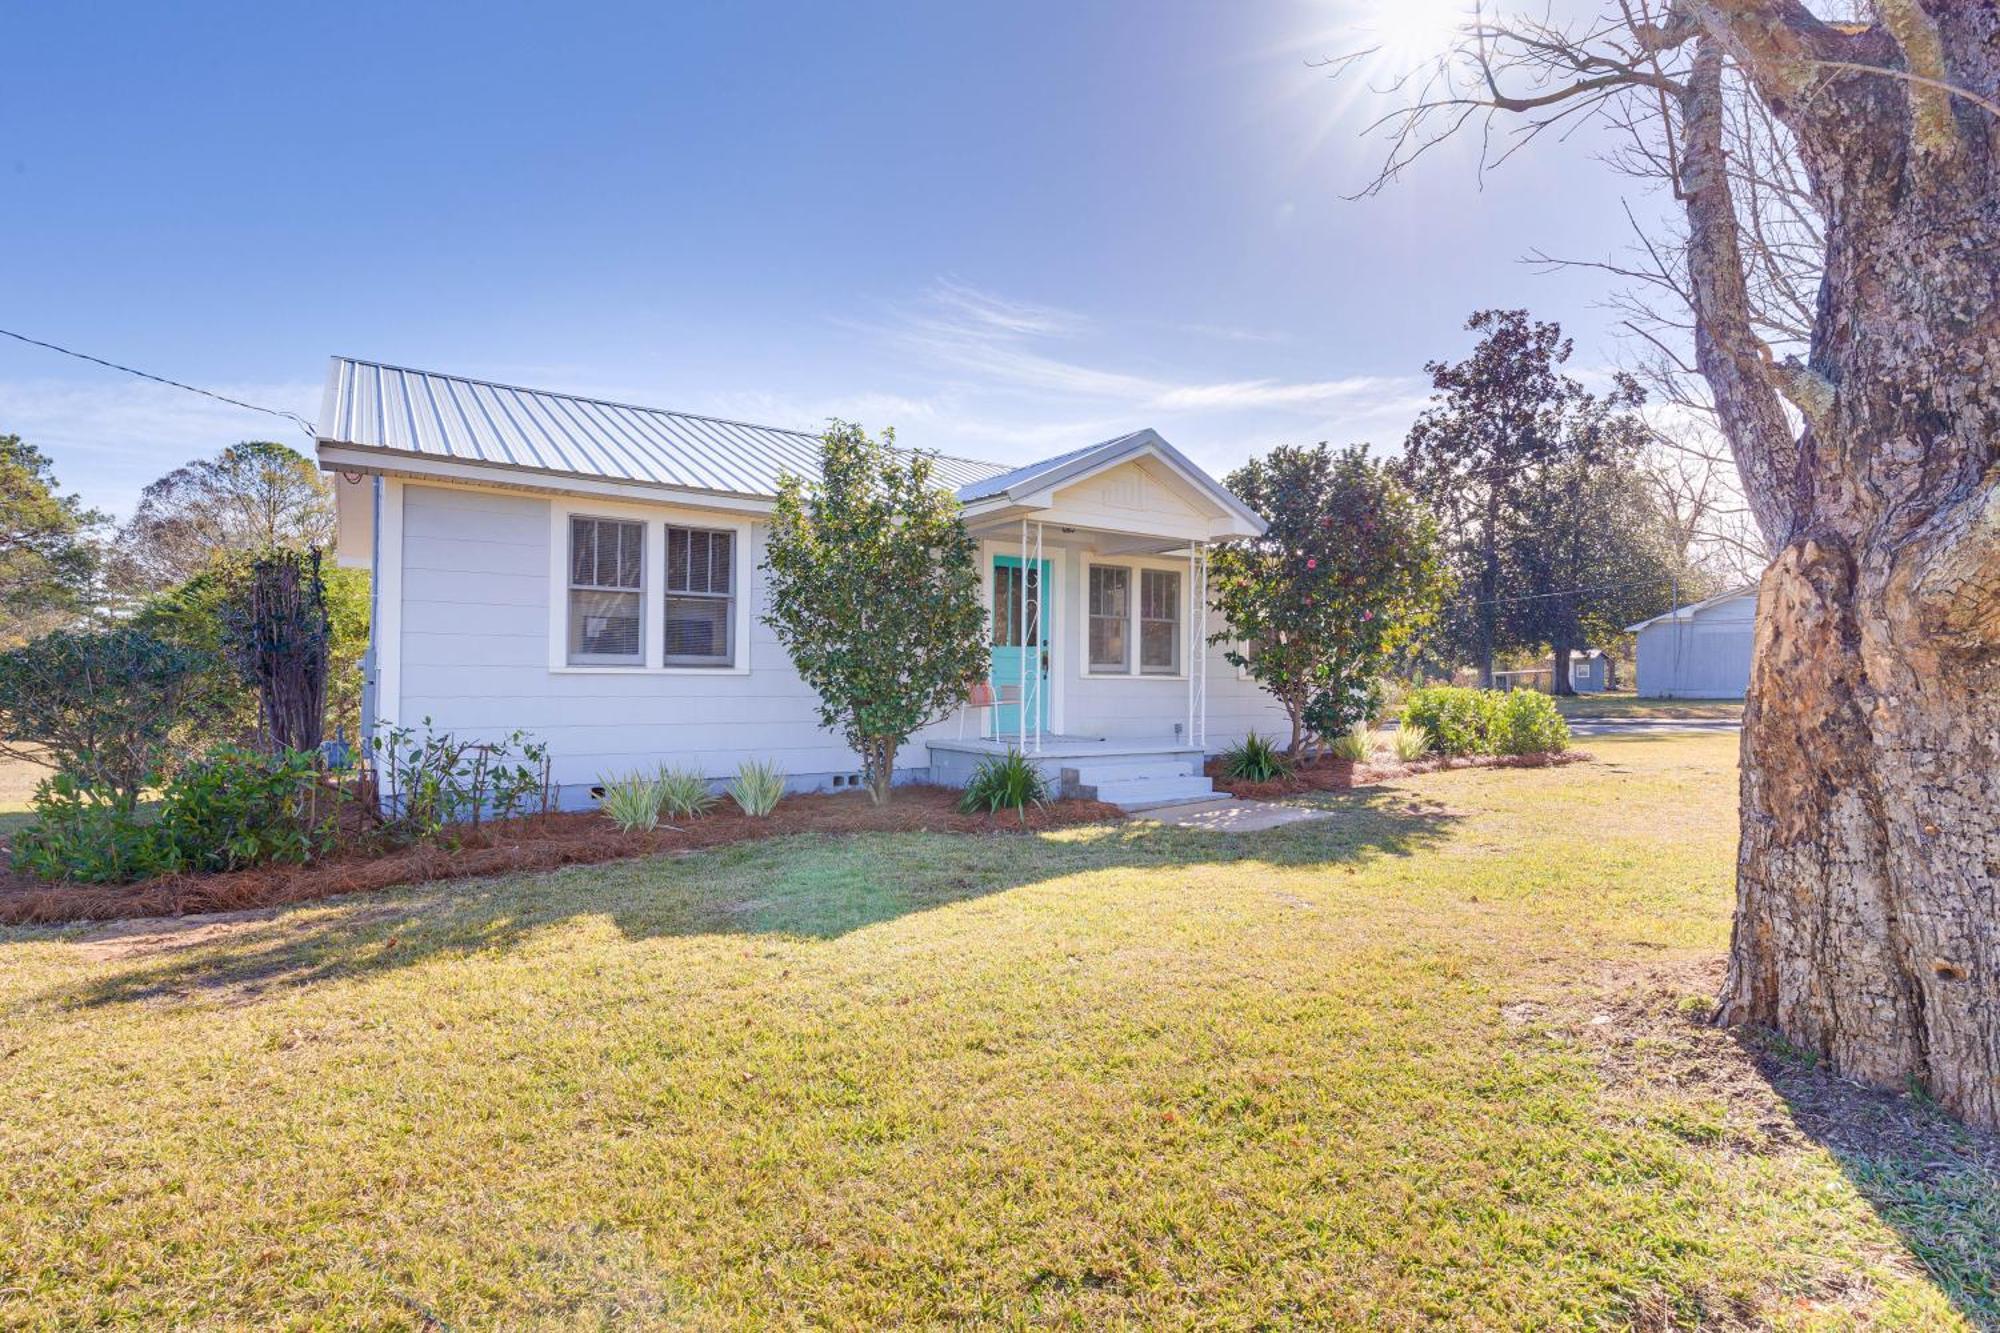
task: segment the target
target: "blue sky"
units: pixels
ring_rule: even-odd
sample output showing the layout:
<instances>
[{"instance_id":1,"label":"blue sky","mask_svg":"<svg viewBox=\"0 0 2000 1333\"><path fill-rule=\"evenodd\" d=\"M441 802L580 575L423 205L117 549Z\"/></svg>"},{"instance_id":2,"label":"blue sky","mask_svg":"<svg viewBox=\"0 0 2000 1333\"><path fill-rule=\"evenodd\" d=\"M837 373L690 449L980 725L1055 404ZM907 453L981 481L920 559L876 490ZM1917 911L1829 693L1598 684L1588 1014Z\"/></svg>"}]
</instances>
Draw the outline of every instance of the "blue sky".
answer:
<instances>
[{"instance_id":1,"label":"blue sky","mask_svg":"<svg viewBox=\"0 0 2000 1333\"><path fill-rule=\"evenodd\" d=\"M0 325L311 417L333 352L809 429L835 413L948 453L1020 461L1149 424L1218 473L1273 443L1325 439L1394 445L1423 394L1422 362L1464 351L1463 317L1481 305L1524 305L1571 328L1587 369L1616 359L1600 281L1581 273L1541 275L1517 261L1531 249L1603 257L1623 243L1618 181L1587 159L1587 143L1537 148L1478 185L1468 142L1442 153L1379 199L1346 202L1379 153L1356 133L1381 104L1309 63L1364 43L1386 0L1200 3L445 5L31 5L0 7L9 76L0 107ZM304 441L292 427L0 340L0 427L44 446L65 484L117 513L159 472L243 437Z\"/></svg>"}]
</instances>

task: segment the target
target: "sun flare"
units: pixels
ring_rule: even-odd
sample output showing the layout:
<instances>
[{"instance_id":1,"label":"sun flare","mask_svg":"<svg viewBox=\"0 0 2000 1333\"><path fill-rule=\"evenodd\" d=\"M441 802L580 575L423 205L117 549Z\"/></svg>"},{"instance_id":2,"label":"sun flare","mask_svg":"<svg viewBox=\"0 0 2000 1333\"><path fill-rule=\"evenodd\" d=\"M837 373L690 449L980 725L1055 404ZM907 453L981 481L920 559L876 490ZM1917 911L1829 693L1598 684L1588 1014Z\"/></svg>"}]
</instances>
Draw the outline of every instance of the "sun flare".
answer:
<instances>
[{"instance_id":1,"label":"sun flare","mask_svg":"<svg viewBox=\"0 0 2000 1333\"><path fill-rule=\"evenodd\" d=\"M1465 0L1373 0L1366 7L1361 24L1386 58L1399 63L1417 61L1443 53L1461 30L1473 21L1473 7Z\"/></svg>"}]
</instances>

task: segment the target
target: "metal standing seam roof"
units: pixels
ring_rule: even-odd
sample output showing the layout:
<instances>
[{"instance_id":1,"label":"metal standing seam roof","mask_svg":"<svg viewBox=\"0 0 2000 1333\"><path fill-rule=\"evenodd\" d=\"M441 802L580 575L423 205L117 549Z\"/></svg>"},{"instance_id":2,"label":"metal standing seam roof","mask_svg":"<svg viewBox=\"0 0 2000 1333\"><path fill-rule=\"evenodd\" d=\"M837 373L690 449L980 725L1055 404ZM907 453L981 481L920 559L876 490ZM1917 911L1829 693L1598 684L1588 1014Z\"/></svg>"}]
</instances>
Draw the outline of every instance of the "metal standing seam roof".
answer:
<instances>
[{"instance_id":1,"label":"metal standing seam roof","mask_svg":"<svg viewBox=\"0 0 2000 1333\"><path fill-rule=\"evenodd\" d=\"M319 442L388 451L403 455L752 497L774 497L782 474L809 476L818 470L819 436L801 431L693 415L346 358L332 359L320 419ZM1006 471L998 464L934 454L936 474L944 484L963 490Z\"/></svg>"},{"instance_id":2,"label":"metal standing seam roof","mask_svg":"<svg viewBox=\"0 0 2000 1333\"><path fill-rule=\"evenodd\" d=\"M1125 435L992 475L963 486L959 493L959 500L969 502L1009 492L1036 478L1056 471L1069 463L1123 444L1146 432L1131 432Z\"/></svg>"},{"instance_id":3,"label":"metal standing seam roof","mask_svg":"<svg viewBox=\"0 0 2000 1333\"><path fill-rule=\"evenodd\" d=\"M1755 597L1758 592L1757 585L1748 585L1713 595L1695 603L1681 605L1675 609L1625 627L1625 633L1637 632L1655 623L1671 620L1689 620L1704 611L1721 604L1746 597Z\"/></svg>"}]
</instances>

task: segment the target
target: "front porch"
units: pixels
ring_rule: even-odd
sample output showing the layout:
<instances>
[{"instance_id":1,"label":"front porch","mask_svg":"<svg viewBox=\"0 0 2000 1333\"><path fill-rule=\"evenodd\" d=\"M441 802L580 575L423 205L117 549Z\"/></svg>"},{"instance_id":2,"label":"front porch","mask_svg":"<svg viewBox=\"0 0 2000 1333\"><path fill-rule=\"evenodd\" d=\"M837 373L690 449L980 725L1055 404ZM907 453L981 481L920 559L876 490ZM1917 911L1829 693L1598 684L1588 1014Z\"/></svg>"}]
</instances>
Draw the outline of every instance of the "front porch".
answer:
<instances>
[{"instance_id":1,"label":"front porch","mask_svg":"<svg viewBox=\"0 0 2000 1333\"><path fill-rule=\"evenodd\" d=\"M1180 737L1132 738L1077 737L1043 733L1040 748L1024 754L1062 796L1102 800L1129 811L1221 798L1204 772L1204 750ZM964 787L982 762L1020 748L1016 737L976 737L929 741L931 780L941 785Z\"/></svg>"}]
</instances>

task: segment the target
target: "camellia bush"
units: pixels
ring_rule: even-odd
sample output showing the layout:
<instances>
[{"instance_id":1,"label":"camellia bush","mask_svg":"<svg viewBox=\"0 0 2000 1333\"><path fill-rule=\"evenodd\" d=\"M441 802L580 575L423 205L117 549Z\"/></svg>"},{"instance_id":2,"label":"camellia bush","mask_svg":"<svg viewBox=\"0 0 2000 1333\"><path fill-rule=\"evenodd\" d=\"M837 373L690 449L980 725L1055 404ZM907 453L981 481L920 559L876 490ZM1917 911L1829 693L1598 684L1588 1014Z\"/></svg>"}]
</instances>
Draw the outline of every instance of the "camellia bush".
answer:
<instances>
[{"instance_id":1,"label":"camellia bush","mask_svg":"<svg viewBox=\"0 0 2000 1333\"><path fill-rule=\"evenodd\" d=\"M1337 452L1322 444L1308 448L1284 446L1230 474L1227 486L1266 519L1269 528L1260 538L1226 544L1210 560L1211 601L1228 626L1213 641L1229 645L1225 655L1283 705L1290 721L1289 756L1298 757L1308 736L1334 737L1373 717L1382 703L1380 680L1391 660L1435 616L1447 589L1434 520L1384 468L1370 461L1361 445Z\"/></svg>"},{"instance_id":2,"label":"camellia bush","mask_svg":"<svg viewBox=\"0 0 2000 1333\"><path fill-rule=\"evenodd\" d=\"M815 482L787 475L782 481L767 547L771 607L764 618L784 644L803 681L817 693L822 724L843 737L862 759L867 788L877 804L888 800L897 750L917 730L963 703L970 685L987 675L990 651L974 541L965 528L955 497L935 482L929 456L894 451L892 431L876 443L859 426L835 422L822 437L821 475Z\"/></svg>"}]
</instances>

